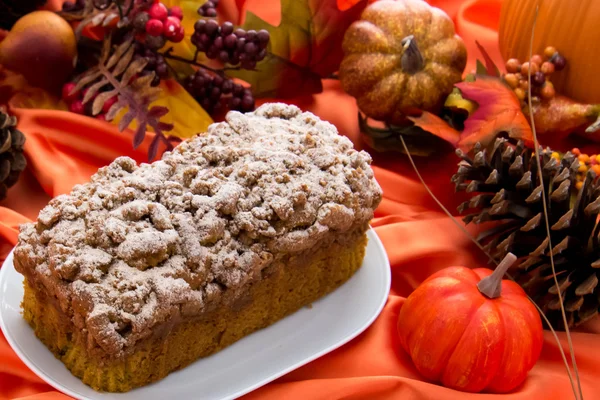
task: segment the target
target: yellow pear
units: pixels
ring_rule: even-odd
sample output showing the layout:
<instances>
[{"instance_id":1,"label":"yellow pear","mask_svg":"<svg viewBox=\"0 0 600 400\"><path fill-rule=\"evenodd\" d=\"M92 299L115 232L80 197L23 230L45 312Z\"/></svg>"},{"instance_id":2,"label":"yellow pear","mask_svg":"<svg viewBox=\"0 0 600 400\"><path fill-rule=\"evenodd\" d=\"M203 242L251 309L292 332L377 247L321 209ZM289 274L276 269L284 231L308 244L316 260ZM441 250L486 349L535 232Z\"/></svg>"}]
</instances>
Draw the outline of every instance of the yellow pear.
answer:
<instances>
[{"instance_id":1,"label":"yellow pear","mask_svg":"<svg viewBox=\"0 0 600 400\"><path fill-rule=\"evenodd\" d=\"M0 42L0 64L13 71L22 74L31 85L40 87L53 92L58 91L73 72L77 51L76 39L72 28L68 22L54 12L46 11L35 11L24 16L17 21L4 40Z\"/></svg>"}]
</instances>

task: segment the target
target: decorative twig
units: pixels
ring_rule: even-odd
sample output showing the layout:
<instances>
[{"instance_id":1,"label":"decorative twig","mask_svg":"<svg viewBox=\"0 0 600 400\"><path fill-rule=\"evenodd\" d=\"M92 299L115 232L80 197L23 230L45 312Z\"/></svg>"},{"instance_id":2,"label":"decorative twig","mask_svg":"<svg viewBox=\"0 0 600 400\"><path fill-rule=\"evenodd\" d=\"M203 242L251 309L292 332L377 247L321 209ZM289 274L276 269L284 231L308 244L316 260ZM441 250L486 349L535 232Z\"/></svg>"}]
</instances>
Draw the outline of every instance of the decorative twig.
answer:
<instances>
[{"instance_id":1,"label":"decorative twig","mask_svg":"<svg viewBox=\"0 0 600 400\"><path fill-rule=\"evenodd\" d=\"M195 54L194 59L189 59L172 54L173 48L171 47L164 52L160 53L164 58L178 61L182 62L199 67L220 75L223 76L225 71L236 70L240 70L240 67L228 67L220 69L216 69L203 64L197 61L197 57L199 53L197 50Z\"/></svg>"},{"instance_id":2,"label":"decorative twig","mask_svg":"<svg viewBox=\"0 0 600 400\"><path fill-rule=\"evenodd\" d=\"M116 0L115 2L117 6L119 13L120 19L123 20L124 16L121 4L119 0Z\"/></svg>"},{"instance_id":3,"label":"decorative twig","mask_svg":"<svg viewBox=\"0 0 600 400\"><path fill-rule=\"evenodd\" d=\"M574 371L579 391L580 400L583 400L583 394L571 336L566 314L563 302L562 291L559 284L554 263L554 255L552 243L550 223L548 213L548 208L542 170L543 170L540 157L539 146L533 113L530 111L530 119L534 143L535 158L538 166L537 170L540 181L541 194L548 244L551 269L557 293L564 326ZM532 59L534 35L539 13L539 5L537 5L532 26L529 51L529 59ZM530 110L532 110L531 79L531 71L529 68L528 73L528 101ZM576 400L577 400L577 394L571 377L571 382ZM568 363L565 365L568 367Z\"/></svg>"}]
</instances>

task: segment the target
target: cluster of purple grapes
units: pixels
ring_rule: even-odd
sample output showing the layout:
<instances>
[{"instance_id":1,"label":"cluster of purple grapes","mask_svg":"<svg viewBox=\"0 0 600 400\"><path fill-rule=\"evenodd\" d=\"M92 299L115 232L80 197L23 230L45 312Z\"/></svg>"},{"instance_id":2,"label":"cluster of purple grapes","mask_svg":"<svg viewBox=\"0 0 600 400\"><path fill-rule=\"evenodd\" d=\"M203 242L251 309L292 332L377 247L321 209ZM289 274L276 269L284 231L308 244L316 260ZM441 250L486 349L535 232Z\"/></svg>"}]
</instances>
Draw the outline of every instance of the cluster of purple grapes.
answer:
<instances>
[{"instance_id":1,"label":"cluster of purple grapes","mask_svg":"<svg viewBox=\"0 0 600 400\"><path fill-rule=\"evenodd\" d=\"M147 63L145 67L141 72L140 75L144 76L155 72L155 75L151 84L153 86L159 86L161 79L167 79L169 76L169 70L168 65L164 57L156 51L145 46L141 42L136 42L135 47L136 45L134 58L138 59L143 57L147 59Z\"/></svg>"},{"instance_id":2,"label":"cluster of purple grapes","mask_svg":"<svg viewBox=\"0 0 600 400\"><path fill-rule=\"evenodd\" d=\"M226 102L229 109L244 112L254 111L255 101L251 91L239 84L235 83L231 80L222 76L210 73L200 69L185 79L184 85L187 90L209 114L215 114L219 112Z\"/></svg>"},{"instance_id":3,"label":"cluster of purple grapes","mask_svg":"<svg viewBox=\"0 0 600 400\"><path fill-rule=\"evenodd\" d=\"M198 14L204 17L208 17L213 18L217 16L217 9L219 1L220 0L210 0L206 2L201 6L197 9Z\"/></svg>"},{"instance_id":4,"label":"cluster of purple grapes","mask_svg":"<svg viewBox=\"0 0 600 400\"><path fill-rule=\"evenodd\" d=\"M264 59L267 53L267 48L270 38L269 32L265 30L256 31L252 30L246 31L240 28L234 29L234 25L230 22L226 22L220 25L214 20L199 19L194 26L194 33L191 38L192 44L194 44L200 52L205 52L208 59L218 59L224 63L230 64L234 66L240 64L242 68L250 70L256 68L256 63Z\"/></svg>"}]
</instances>

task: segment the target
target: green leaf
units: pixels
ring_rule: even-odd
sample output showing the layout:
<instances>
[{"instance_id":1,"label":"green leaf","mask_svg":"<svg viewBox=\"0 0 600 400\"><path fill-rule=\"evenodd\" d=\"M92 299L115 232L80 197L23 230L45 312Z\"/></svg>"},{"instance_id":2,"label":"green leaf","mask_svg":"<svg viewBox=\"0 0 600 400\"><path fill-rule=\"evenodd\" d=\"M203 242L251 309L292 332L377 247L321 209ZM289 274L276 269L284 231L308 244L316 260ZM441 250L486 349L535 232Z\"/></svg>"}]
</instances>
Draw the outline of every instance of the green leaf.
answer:
<instances>
[{"instance_id":1,"label":"green leaf","mask_svg":"<svg viewBox=\"0 0 600 400\"><path fill-rule=\"evenodd\" d=\"M479 75L487 75L487 70L485 66L480 60L476 60L476 74Z\"/></svg>"}]
</instances>

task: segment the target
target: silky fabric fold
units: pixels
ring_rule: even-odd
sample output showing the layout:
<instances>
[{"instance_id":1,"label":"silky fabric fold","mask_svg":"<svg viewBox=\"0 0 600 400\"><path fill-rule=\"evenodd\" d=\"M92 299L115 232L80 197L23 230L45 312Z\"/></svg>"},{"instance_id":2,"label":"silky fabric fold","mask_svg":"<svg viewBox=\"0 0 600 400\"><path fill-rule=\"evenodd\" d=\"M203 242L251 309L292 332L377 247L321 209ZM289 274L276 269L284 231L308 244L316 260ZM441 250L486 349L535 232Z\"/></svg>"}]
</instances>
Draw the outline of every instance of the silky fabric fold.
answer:
<instances>
[{"instance_id":1,"label":"silky fabric fold","mask_svg":"<svg viewBox=\"0 0 600 400\"><path fill-rule=\"evenodd\" d=\"M388 253L392 272L392 286L388 301L381 314L369 329L346 345L245 396L246 400L318 400L401 399L405 400L504 399L573 399L571 387L557 344L550 332L546 332L541 358L520 387L514 393L503 395L462 393L423 381L400 346L396 332L397 315L405 299L423 280L436 271L454 265L477 267L486 265L485 257L439 208L416 177L405 156L397 153L380 153L367 149L360 138L355 100L341 91L339 82L326 80L321 94L286 100L336 125L340 132L352 139L357 148L366 149L373 155L375 175L383 189L384 197L373 224ZM119 133L113 125L63 111L12 109L19 119L18 128L27 135L25 150L29 165L17 185L10 190L8 198L0 203L0 251L2 260L16 242L19 224L35 219L40 209L53 197L70 191L73 185L86 182L97 169L108 164L116 157L125 155L143 163L151 134L137 151L131 149L132 132ZM467 72L474 70L476 58L480 57L474 40L479 41L498 65L503 65L496 41L501 0L431 0L430 3L445 10L455 22L457 33L463 37L469 53ZM60 400L69 398L46 384L22 363L0 333L0 399ZM571 333L585 399L600 399L600 371L595 349L600 348L600 322L596 319ZM457 157L451 153L417 161L417 165L428 185L451 211L464 199L464 194L455 194L450 178L456 167ZM241 20L246 9L276 24L279 18L278 0L249 0L241 11L237 9L235 0L221 0L222 13L235 21ZM559 333L560 345L568 353L565 333ZM51 1L47 7L56 9L62 1ZM354 0L340 0L350 4Z\"/></svg>"}]
</instances>

